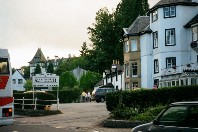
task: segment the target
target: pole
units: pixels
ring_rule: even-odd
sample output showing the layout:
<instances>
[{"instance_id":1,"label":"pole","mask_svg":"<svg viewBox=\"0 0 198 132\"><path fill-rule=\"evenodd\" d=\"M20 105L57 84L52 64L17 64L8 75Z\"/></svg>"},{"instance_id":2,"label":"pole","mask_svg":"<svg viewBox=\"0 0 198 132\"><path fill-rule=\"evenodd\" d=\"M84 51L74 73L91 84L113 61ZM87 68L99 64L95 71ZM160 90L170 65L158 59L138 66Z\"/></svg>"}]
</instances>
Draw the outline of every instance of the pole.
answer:
<instances>
[{"instance_id":1,"label":"pole","mask_svg":"<svg viewBox=\"0 0 198 132\"><path fill-rule=\"evenodd\" d=\"M34 103L34 86L33 88L33 105Z\"/></svg>"},{"instance_id":2,"label":"pole","mask_svg":"<svg viewBox=\"0 0 198 132\"><path fill-rule=\"evenodd\" d=\"M57 110L59 110L59 87L57 87Z\"/></svg>"}]
</instances>

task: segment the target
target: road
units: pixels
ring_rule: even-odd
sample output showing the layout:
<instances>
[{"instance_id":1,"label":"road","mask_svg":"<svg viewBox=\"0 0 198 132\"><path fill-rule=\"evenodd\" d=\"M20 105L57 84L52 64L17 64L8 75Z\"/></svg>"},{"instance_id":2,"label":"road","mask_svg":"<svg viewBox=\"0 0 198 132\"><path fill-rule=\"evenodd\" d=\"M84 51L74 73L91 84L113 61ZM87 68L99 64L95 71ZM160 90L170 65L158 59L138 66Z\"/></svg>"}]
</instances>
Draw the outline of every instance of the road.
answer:
<instances>
[{"instance_id":1,"label":"road","mask_svg":"<svg viewBox=\"0 0 198 132\"><path fill-rule=\"evenodd\" d=\"M109 113L106 109L106 107L105 103L98 103L93 102L89 103L76 103L62 104L60 105L60 109L63 114L53 115L49 116L35 117L28 117L18 116L16 115L14 123L14 125L10 126L6 126L0 127L0 132L41 132L39 131L46 132L129 132L132 130L130 129L106 128L100 126L100 123L108 117L109 117ZM53 105L51 109L55 109L57 105Z\"/></svg>"}]
</instances>

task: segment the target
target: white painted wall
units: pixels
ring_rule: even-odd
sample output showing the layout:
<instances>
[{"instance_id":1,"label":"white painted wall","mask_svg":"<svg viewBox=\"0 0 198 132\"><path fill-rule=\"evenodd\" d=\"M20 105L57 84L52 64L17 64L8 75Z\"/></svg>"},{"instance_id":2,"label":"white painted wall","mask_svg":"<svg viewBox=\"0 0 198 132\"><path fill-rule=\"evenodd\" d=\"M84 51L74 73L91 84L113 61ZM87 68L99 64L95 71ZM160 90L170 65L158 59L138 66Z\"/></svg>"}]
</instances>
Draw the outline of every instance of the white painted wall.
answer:
<instances>
[{"instance_id":1,"label":"white painted wall","mask_svg":"<svg viewBox=\"0 0 198 132\"><path fill-rule=\"evenodd\" d=\"M153 50L152 51L153 47L151 43L151 35L149 34L145 34L140 36L140 40L141 56L141 87L144 88L152 88L153 84L152 85L153 79L152 74L154 71L153 66L152 68L153 62L153 52L152 54Z\"/></svg>"},{"instance_id":2,"label":"white painted wall","mask_svg":"<svg viewBox=\"0 0 198 132\"><path fill-rule=\"evenodd\" d=\"M159 31L158 32L158 48L154 49L153 48L153 39L151 34L150 38L150 47L149 47L144 43L149 41L144 35L142 36L140 41L141 43L141 62L142 68L141 66L142 73L141 78L142 76L142 84L141 82L142 87L146 87L149 88L153 86L153 80L156 79L160 79L162 73L161 69L162 70L166 68L166 58L169 57L176 57L176 66L179 66L184 65L190 63L195 63L197 60L197 53L191 49L190 44L192 40L191 30L183 27L188 22L196 15L198 14L198 8L195 6L184 6L178 5L180 6L176 6L176 17L170 18L164 18L164 13L163 8L159 8L157 9L158 13L158 20L154 22L153 23L151 17L152 15L150 13L150 27L153 32ZM170 28L175 28L176 40L176 45L174 46L165 46L165 29L172 29ZM159 60L159 65L160 69L158 74L154 74L154 66L153 62L155 58ZM154 57L149 57L147 54L150 52L153 56ZM152 76L151 79L148 79L149 76ZM144 64L148 66L145 68ZM152 81L152 86L151 84Z\"/></svg>"},{"instance_id":3,"label":"white painted wall","mask_svg":"<svg viewBox=\"0 0 198 132\"><path fill-rule=\"evenodd\" d=\"M124 74L124 72L121 73L123 74L119 74L118 77L117 82L116 80L116 76L114 76L113 75L112 80L111 82L111 78L108 78L106 83L106 78L104 72L103 75L103 80L105 86L107 83L112 83L114 86L115 89L117 85L119 90L122 88L122 90L126 90L124 89L125 87Z\"/></svg>"},{"instance_id":4,"label":"white painted wall","mask_svg":"<svg viewBox=\"0 0 198 132\"><path fill-rule=\"evenodd\" d=\"M20 91L25 91L24 85L26 82L26 81L23 77L19 72L17 69L12 76L12 77L12 81L14 79L15 79L15 83L14 85L13 81L12 82L12 86L13 90ZM19 79L22 79L22 84L19 84Z\"/></svg>"}]
</instances>

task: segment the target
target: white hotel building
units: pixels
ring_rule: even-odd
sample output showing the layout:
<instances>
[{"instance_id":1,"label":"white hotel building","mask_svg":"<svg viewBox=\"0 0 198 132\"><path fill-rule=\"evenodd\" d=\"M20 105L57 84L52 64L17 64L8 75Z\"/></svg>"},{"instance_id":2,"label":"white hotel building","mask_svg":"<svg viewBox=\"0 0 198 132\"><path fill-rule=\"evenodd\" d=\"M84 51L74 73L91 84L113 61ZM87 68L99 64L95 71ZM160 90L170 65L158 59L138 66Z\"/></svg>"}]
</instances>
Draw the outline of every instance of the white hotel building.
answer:
<instances>
[{"instance_id":1,"label":"white hotel building","mask_svg":"<svg viewBox=\"0 0 198 132\"><path fill-rule=\"evenodd\" d=\"M161 0L149 10L149 14L150 22L144 29L133 31L135 23L137 26L137 20L128 28L124 28L124 35L123 33L124 41L124 63L125 81L131 76L130 82L136 79L131 75L138 74L135 78L140 77L140 81L136 83L140 87L144 88L165 87L170 87L182 85L189 85L198 84L198 0ZM125 57L129 52L132 53L140 52L140 58L133 59L133 56L129 57ZM133 84L135 83L125 82L125 86L129 89L133 88ZM137 66L135 67L130 63L131 59L133 64L137 59ZM143 23L139 21L144 17L138 17L138 22L141 24ZM137 49L136 51L132 50L131 51L128 49ZM133 39L137 39L137 41L133 41ZM126 72L127 72L129 76L126 76ZM130 61L125 59L130 58ZM135 71L133 68L137 68ZM134 70L136 73L133 73Z\"/></svg>"}]
</instances>

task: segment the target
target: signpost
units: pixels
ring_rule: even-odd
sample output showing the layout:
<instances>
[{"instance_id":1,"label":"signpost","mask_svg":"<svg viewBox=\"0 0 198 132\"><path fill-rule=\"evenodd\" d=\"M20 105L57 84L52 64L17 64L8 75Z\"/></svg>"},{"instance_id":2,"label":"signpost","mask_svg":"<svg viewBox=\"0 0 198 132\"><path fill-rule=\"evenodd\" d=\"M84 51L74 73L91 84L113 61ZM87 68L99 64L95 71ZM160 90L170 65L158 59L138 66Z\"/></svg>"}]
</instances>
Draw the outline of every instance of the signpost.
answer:
<instances>
[{"instance_id":1,"label":"signpost","mask_svg":"<svg viewBox=\"0 0 198 132\"><path fill-rule=\"evenodd\" d=\"M48 73L44 73L40 74L37 74L34 76L32 78L33 94L33 104L34 102L34 91L35 87L42 87L40 88L48 87L48 91L49 89L49 88L53 87L57 87L57 109L59 109L59 99L58 94L59 96L58 92L59 82L59 76L56 76L56 74Z\"/></svg>"}]
</instances>

